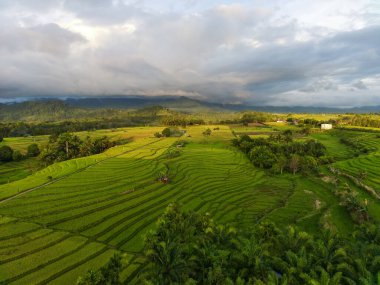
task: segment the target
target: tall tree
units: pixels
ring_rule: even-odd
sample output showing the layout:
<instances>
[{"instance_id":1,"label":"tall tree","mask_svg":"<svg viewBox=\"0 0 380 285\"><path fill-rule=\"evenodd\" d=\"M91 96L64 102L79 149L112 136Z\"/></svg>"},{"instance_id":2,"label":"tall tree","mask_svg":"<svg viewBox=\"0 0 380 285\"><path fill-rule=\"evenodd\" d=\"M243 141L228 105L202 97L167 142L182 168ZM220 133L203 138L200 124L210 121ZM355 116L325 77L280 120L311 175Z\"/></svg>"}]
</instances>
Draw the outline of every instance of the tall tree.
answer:
<instances>
[{"instance_id":1,"label":"tall tree","mask_svg":"<svg viewBox=\"0 0 380 285\"><path fill-rule=\"evenodd\" d=\"M3 162L7 162L12 161L13 155L13 149L10 147L6 145L0 147L0 161Z\"/></svg>"},{"instance_id":2,"label":"tall tree","mask_svg":"<svg viewBox=\"0 0 380 285\"><path fill-rule=\"evenodd\" d=\"M31 144L30 144L27 149L27 156L31 157L35 157L39 155L40 154L40 150L37 144L35 143Z\"/></svg>"}]
</instances>

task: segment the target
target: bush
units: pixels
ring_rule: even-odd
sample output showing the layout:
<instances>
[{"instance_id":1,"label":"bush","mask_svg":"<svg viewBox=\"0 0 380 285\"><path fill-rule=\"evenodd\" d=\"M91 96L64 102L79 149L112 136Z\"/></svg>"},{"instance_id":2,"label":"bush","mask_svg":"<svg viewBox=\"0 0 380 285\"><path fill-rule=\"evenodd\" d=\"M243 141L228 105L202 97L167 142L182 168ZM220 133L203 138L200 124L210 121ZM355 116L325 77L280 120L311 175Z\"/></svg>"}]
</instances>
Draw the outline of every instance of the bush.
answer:
<instances>
[{"instance_id":1,"label":"bush","mask_svg":"<svg viewBox=\"0 0 380 285\"><path fill-rule=\"evenodd\" d=\"M320 164L326 164L333 163L335 161L333 157L325 155L320 157L319 156L319 160Z\"/></svg>"},{"instance_id":2,"label":"bush","mask_svg":"<svg viewBox=\"0 0 380 285\"><path fill-rule=\"evenodd\" d=\"M276 162L276 157L273 153L268 147L264 146L257 146L259 147L255 147L250 151L249 156L254 165L261 168L265 168L268 169L272 167Z\"/></svg>"},{"instance_id":3,"label":"bush","mask_svg":"<svg viewBox=\"0 0 380 285\"><path fill-rule=\"evenodd\" d=\"M178 150L172 147L170 148L169 148L166 154L166 157L170 159L173 158L180 156L181 152Z\"/></svg>"},{"instance_id":4,"label":"bush","mask_svg":"<svg viewBox=\"0 0 380 285\"><path fill-rule=\"evenodd\" d=\"M125 138L121 139L117 139L119 140L112 142L116 145L114 146L120 145L124 145L133 141L133 138Z\"/></svg>"},{"instance_id":5,"label":"bush","mask_svg":"<svg viewBox=\"0 0 380 285\"><path fill-rule=\"evenodd\" d=\"M7 162L12 161L13 157L13 152L12 148L6 145L1 147L0 148L0 161L5 162Z\"/></svg>"},{"instance_id":6,"label":"bush","mask_svg":"<svg viewBox=\"0 0 380 285\"><path fill-rule=\"evenodd\" d=\"M109 262L98 270L89 270L84 277L78 277L77 284L80 285L106 285L104 284L115 285L122 284L120 281L120 274L124 266L123 261L123 257L117 253L109 260Z\"/></svg>"},{"instance_id":7,"label":"bush","mask_svg":"<svg viewBox=\"0 0 380 285\"><path fill-rule=\"evenodd\" d=\"M24 157L21 153L20 151L16 150L15 152L14 150L12 157L13 161L19 161L23 159Z\"/></svg>"},{"instance_id":8,"label":"bush","mask_svg":"<svg viewBox=\"0 0 380 285\"><path fill-rule=\"evenodd\" d=\"M309 156L305 156L301 158L300 164L300 168L303 173L312 172L316 172L318 169L318 164L317 160L313 157Z\"/></svg>"},{"instance_id":9,"label":"bush","mask_svg":"<svg viewBox=\"0 0 380 285\"><path fill-rule=\"evenodd\" d=\"M35 157L39 155L40 154L40 150L37 144L33 143L34 144L29 145L27 149L27 156L30 157Z\"/></svg>"},{"instance_id":10,"label":"bush","mask_svg":"<svg viewBox=\"0 0 380 285\"><path fill-rule=\"evenodd\" d=\"M211 129L207 128L209 129L206 129L203 133L204 136L210 136L212 132Z\"/></svg>"},{"instance_id":11,"label":"bush","mask_svg":"<svg viewBox=\"0 0 380 285\"><path fill-rule=\"evenodd\" d=\"M162 136L166 137L170 137L171 136L171 132L170 128L165 128L162 132Z\"/></svg>"}]
</instances>

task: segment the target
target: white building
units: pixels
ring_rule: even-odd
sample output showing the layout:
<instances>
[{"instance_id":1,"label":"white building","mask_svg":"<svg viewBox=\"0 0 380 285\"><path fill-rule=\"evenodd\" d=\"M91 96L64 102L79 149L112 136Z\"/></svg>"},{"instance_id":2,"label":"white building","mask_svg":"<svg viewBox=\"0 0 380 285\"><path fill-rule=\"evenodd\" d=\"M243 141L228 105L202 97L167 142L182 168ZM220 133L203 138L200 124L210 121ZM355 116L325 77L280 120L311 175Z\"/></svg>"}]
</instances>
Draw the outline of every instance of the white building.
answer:
<instances>
[{"instance_id":1,"label":"white building","mask_svg":"<svg viewBox=\"0 0 380 285\"><path fill-rule=\"evenodd\" d=\"M323 130L327 130L332 129L332 124L321 124L321 129Z\"/></svg>"}]
</instances>

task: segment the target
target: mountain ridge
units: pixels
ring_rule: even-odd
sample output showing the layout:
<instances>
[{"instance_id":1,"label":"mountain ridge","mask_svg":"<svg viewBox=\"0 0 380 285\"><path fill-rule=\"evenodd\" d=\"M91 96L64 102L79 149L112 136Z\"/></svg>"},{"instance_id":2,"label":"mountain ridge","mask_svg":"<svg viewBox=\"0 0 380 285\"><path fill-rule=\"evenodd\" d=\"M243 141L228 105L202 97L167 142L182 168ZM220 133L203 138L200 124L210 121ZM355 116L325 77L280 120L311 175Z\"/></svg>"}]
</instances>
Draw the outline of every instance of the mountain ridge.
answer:
<instances>
[{"instance_id":1,"label":"mountain ridge","mask_svg":"<svg viewBox=\"0 0 380 285\"><path fill-rule=\"evenodd\" d=\"M344 108L316 106L260 106L241 104L227 104L205 101L184 96L110 96L108 97L67 97L61 98L57 97L53 98L36 98L26 99L20 103L16 97L14 102L0 103L0 110L5 111L3 110L17 106L36 104L51 104L51 102L64 102L64 108L104 109L138 109L155 106L160 106L172 109L177 111L193 113L198 112L228 112L251 111L255 111L275 113L373 113L380 112L380 106L367 106Z\"/></svg>"}]
</instances>

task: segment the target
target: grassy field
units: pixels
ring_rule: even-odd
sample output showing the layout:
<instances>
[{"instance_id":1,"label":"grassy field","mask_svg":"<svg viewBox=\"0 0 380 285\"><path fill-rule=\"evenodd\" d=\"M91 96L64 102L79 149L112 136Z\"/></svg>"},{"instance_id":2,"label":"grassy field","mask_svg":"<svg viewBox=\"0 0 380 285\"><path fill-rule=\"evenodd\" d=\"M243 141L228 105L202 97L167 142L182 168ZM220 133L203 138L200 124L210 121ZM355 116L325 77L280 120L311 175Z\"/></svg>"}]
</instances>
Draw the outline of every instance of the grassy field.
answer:
<instances>
[{"instance_id":1,"label":"grassy field","mask_svg":"<svg viewBox=\"0 0 380 285\"><path fill-rule=\"evenodd\" d=\"M89 269L103 265L115 251L123 252L130 261L122 274L126 284L133 284L139 271L144 234L155 227L156 220L171 201L179 201L185 209L210 213L216 221L233 224L238 228L248 228L261 220L271 220L281 227L294 223L303 229L316 233L323 227L327 226L343 234L352 232L354 224L349 214L333 194L333 185L323 182L319 177L307 177L287 174L274 176L254 167L245 155L230 145L230 140L234 137L229 126L193 126L186 129L188 133L180 139L189 142L185 147L179 148L181 155L175 158L167 158L166 151L180 138L154 138L153 134L163 127L147 127L78 133L83 137L87 135L96 136L109 135L116 139L133 137L133 141L125 145L114 147L101 154L57 163L20 180L0 185L0 280L7 284L75 284L77 278ZM367 167L368 176L365 181L375 187L379 183L376 172L380 158L376 151L367 156L352 158L352 150L339 142L339 138L327 132L312 135L325 144L330 154L335 156L338 161L335 165L353 173L356 167ZM363 189L357 188L362 199L371 198L371 212L375 217L379 206ZM170 181L167 185L157 181L158 172L167 172ZM377 147L376 137L365 133L367 144ZM206 137L201 134L208 127L213 130L211 136ZM257 127L248 127L245 132L256 131ZM241 131L241 127L234 127L234 132Z\"/></svg>"},{"instance_id":2,"label":"grassy field","mask_svg":"<svg viewBox=\"0 0 380 285\"><path fill-rule=\"evenodd\" d=\"M33 158L29 158L18 162L2 163L0 161L0 185L22 179L30 175L43 168L43 164L39 163L37 159ZM111 141L115 141L129 139L136 139L145 137L151 135L151 131L161 131L162 128L142 127L135 128L124 128L88 131L74 133L83 140L88 136L92 138L107 136ZM50 136L31 136L27 137L17 137L5 138L0 144L0 146L5 145L12 147L12 149L20 151L24 156L27 152L27 149L30 144L34 143L38 144L41 150L47 143Z\"/></svg>"},{"instance_id":3,"label":"grassy field","mask_svg":"<svg viewBox=\"0 0 380 285\"><path fill-rule=\"evenodd\" d=\"M40 164L37 158L29 158L24 160L15 162L11 162L0 164L0 185L3 184L8 183L25 178L35 172L40 168Z\"/></svg>"}]
</instances>

